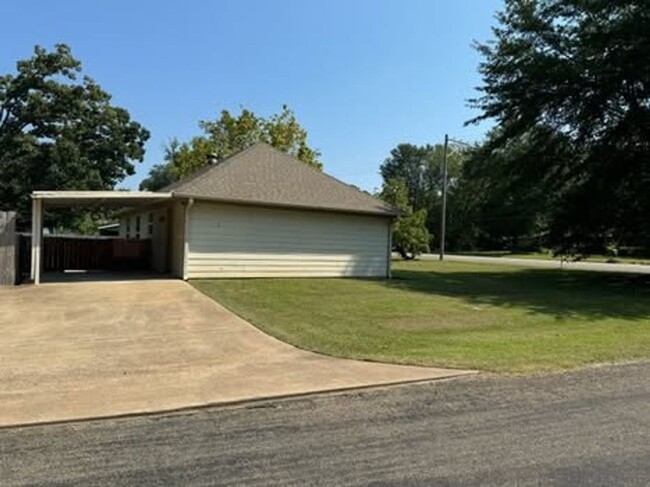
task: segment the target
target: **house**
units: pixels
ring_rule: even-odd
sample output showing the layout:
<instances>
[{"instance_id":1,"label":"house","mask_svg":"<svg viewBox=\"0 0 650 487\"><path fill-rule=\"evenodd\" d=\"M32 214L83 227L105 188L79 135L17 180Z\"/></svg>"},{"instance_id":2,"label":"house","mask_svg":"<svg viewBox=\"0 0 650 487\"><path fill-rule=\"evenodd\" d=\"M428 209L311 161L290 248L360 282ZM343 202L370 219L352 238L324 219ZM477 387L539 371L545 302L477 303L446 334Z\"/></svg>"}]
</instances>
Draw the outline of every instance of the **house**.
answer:
<instances>
[{"instance_id":1,"label":"house","mask_svg":"<svg viewBox=\"0 0 650 487\"><path fill-rule=\"evenodd\" d=\"M351 186L323 173L264 143L258 143L226 159L206 166L194 174L155 193L134 191L96 192L34 192L34 235L40 235L40 222L44 205L64 206L89 202L130 208L121 214L120 237L124 239L151 239L152 269L184 279L232 277L386 277L390 275L391 225L397 214L396 209ZM39 259L34 259L32 274L36 282L40 274ZM38 237L34 242L33 256L38 254L40 242Z\"/></svg>"}]
</instances>

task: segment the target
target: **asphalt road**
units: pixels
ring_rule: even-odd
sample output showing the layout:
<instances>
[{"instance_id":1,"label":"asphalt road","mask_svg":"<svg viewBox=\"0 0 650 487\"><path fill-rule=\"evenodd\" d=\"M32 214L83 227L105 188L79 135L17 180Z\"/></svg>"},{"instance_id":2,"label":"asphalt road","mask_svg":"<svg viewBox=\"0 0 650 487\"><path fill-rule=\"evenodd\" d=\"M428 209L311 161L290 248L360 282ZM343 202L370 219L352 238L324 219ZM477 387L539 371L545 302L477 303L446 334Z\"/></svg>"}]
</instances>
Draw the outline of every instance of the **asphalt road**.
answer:
<instances>
[{"instance_id":1,"label":"asphalt road","mask_svg":"<svg viewBox=\"0 0 650 487\"><path fill-rule=\"evenodd\" d=\"M650 363L586 369L577 372L533 377L476 377L350 393L262 403L246 407L216 408L173 414L0 430L0 477L2 485L46 485L74 483L88 485L566 485L650 485Z\"/></svg>"},{"instance_id":2,"label":"asphalt road","mask_svg":"<svg viewBox=\"0 0 650 487\"><path fill-rule=\"evenodd\" d=\"M563 262L559 260L528 259L522 258L478 256L446 254L445 260L453 262L460 262L481 263L511 265L527 267L545 268L571 270L593 271L623 273L650 274L650 265L642 264L627 264L621 263L617 264L600 262L579 261L575 262ZM436 254L423 254L420 258L427 260L436 260L440 257Z\"/></svg>"}]
</instances>

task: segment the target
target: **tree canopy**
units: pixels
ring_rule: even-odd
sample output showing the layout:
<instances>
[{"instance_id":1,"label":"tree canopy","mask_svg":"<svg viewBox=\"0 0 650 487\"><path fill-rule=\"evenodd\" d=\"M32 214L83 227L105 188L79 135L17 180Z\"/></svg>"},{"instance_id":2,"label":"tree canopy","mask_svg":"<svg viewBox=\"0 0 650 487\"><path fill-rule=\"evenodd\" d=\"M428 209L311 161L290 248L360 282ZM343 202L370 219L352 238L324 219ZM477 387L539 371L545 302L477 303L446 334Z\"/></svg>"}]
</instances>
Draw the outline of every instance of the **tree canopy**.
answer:
<instances>
[{"instance_id":1,"label":"tree canopy","mask_svg":"<svg viewBox=\"0 0 650 487\"><path fill-rule=\"evenodd\" d=\"M183 142L173 139L167 147L165 160L170 166L170 171L175 177L184 178L207 163L208 155L214 154L219 159L225 158L257 142L265 142L297 158L308 165L321 169L322 165L318 160L320 153L307 144L308 133L298 122L293 112L288 106L284 105L281 112L267 118L257 115L249 109L242 108L239 114L232 115L228 110L222 110L217 120L203 120L198 123L204 134L194 137L188 142Z\"/></svg>"},{"instance_id":2,"label":"tree canopy","mask_svg":"<svg viewBox=\"0 0 650 487\"><path fill-rule=\"evenodd\" d=\"M167 164L157 164L152 167L147 178L141 181L139 188L142 191L157 191L165 187L174 182L178 179L171 165Z\"/></svg>"},{"instance_id":3,"label":"tree canopy","mask_svg":"<svg viewBox=\"0 0 650 487\"><path fill-rule=\"evenodd\" d=\"M558 160L571 157L566 139L548 130L535 129L521 137L510 140L497 149L491 147L492 140L500 135L497 129L492 132L485 143L468 152L462 170L454 200L456 204L450 213L459 221L464 229L463 246L503 250L535 250L548 245L548 226L552 210L561 193L552 172L547 171L548 166Z\"/></svg>"},{"instance_id":4,"label":"tree canopy","mask_svg":"<svg viewBox=\"0 0 650 487\"><path fill-rule=\"evenodd\" d=\"M403 143L396 146L380 166L384 189L395 184L393 180L402 180L406 187L407 202L413 211L424 210L425 225L434 242L440 232L443 154L444 149L442 144L420 146L408 143ZM459 223L458 212L452 209L457 205L455 196L467 150L461 147L448 149L447 163L448 167L448 221L447 241L454 247L459 239L464 238L464 230ZM395 190L394 186L391 191Z\"/></svg>"},{"instance_id":5,"label":"tree canopy","mask_svg":"<svg viewBox=\"0 0 650 487\"><path fill-rule=\"evenodd\" d=\"M393 227L392 241L393 249L405 259L412 259L424 252L429 252L429 233L425 224L427 212L424 208L414 210L409 201L409 194L406 180L401 178L392 178L385 182L379 197L401 211Z\"/></svg>"},{"instance_id":6,"label":"tree canopy","mask_svg":"<svg viewBox=\"0 0 650 487\"><path fill-rule=\"evenodd\" d=\"M493 41L477 46L483 58L480 68L483 80L481 94L472 104L483 112L475 121L488 119L497 121L497 130L482 149L483 165L509 176L498 190L502 193L547 192L543 204L548 243L559 253L587 253L611 244L650 247L650 56L650 3L644 0L592 0L506 0L505 10L498 15ZM540 199L533 195L536 201L530 212L539 214ZM519 199L517 205L529 204L530 198ZM521 157L511 157L518 149L524 152Z\"/></svg>"},{"instance_id":7,"label":"tree canopy","mask_svg":"<svg viewBox=\"0 0 650 487\"><path fill-rule=\"evenodd\" d=\"M395 178L403 179L406 183L409 195L409 203L416 209L428 207L434 199L439 198L442 187L443 144L420 146L408 143L401 143L391 150L390 155L380 166L380 172L384 181L388 181ZM463 158L462 151L448 151L448 179L453 182L460 174Z\"/></svg>"},{"instance_id":8,"label":"tree canopy","mask_svg":"<svg viewBox=\"0 0 650 487\"><path fill-rule=\"evenodd\" d=\"M134 162L141 161L144 154L144 145L150 133L131 118L128 111L111 103L111 96L89 77L78 78L82 68L80 62L74 58L68 45L58 44L52 52L37 46L32 57L18 62L16 73L0 76L0 181L0 209L16 209L29 214L29 195L33 190L44 189L69 190L110 190L128 175L134 174Z\"/></svg>"}]
</instances>

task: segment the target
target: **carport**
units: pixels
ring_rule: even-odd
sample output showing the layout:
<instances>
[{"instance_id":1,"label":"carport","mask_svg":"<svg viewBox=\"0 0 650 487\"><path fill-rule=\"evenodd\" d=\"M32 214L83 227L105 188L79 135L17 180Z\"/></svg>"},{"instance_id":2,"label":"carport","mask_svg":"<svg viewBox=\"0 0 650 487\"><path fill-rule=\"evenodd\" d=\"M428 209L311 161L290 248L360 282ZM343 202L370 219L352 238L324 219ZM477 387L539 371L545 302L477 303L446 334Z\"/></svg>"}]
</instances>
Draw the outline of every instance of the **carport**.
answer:
<instances>
[{"instance_id":1,"label":"carport","mask_svg":"<svg viewBox=\"0 0 650 487\"><path fill-rule=\"evenodd\" d=\"M42 275L43 221L44 208L68 208L81 206L90 208L97 207L124 209L140 207L145 207L171 199L172 193L140 191L33 191L32 196L32 227L31 250L31 278L35 284L40 284Z\"/></svg>"}]
</instances>

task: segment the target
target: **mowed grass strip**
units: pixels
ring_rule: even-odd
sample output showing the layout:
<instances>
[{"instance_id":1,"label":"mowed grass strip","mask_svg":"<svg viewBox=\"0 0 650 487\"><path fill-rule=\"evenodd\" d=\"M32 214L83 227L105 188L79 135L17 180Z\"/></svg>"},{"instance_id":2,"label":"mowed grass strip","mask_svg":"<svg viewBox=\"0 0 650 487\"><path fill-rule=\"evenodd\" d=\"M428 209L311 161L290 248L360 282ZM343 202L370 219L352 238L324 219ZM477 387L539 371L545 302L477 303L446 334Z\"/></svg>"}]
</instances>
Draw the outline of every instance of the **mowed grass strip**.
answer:
<instances>
[{"instance_id":1,"label":"mowed grass strip","mask_svg":"<svg viewBox=\"0 0 650 487\"><path fill-rule=\"evenodd\" d=\"M501 265L419 261L394 263L393 280L335 279L237 279L192 281L195 287L269 334L298 347L334 356L406 364L479 369L498 372L528 372L564 369L589 364L650 358L650 276L524 268Z\"/></svg>"}]
</instances>

